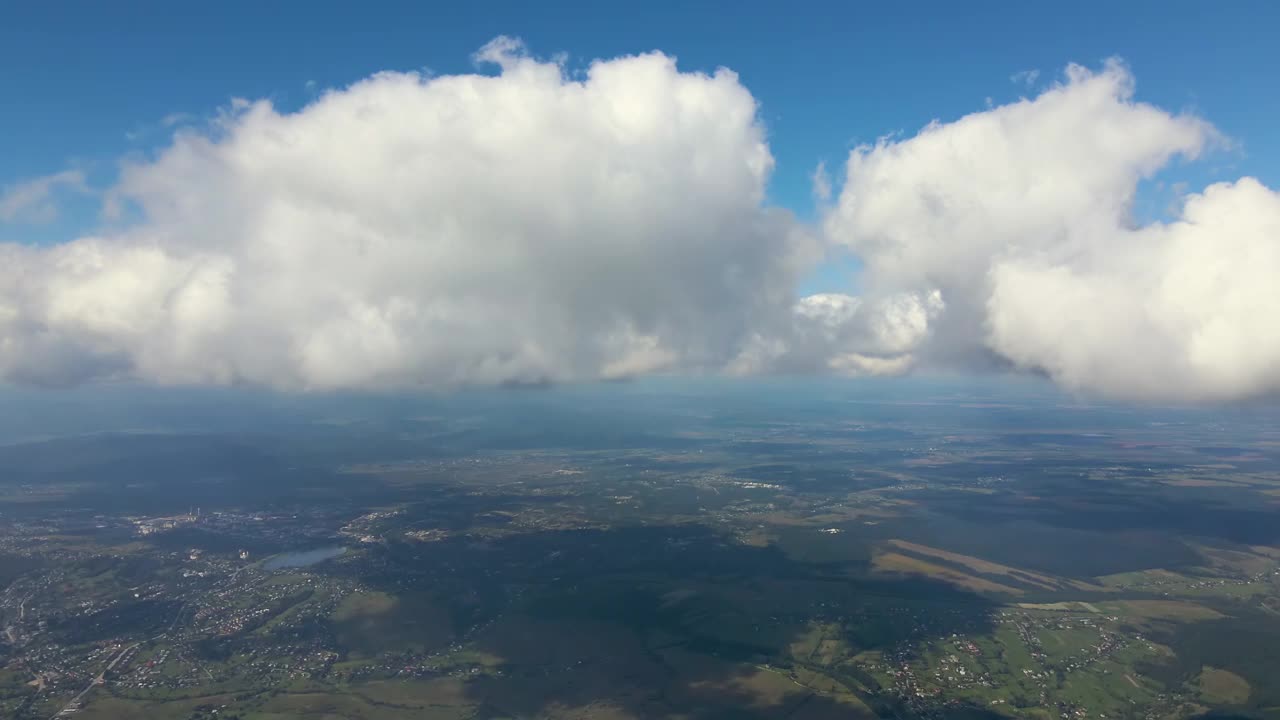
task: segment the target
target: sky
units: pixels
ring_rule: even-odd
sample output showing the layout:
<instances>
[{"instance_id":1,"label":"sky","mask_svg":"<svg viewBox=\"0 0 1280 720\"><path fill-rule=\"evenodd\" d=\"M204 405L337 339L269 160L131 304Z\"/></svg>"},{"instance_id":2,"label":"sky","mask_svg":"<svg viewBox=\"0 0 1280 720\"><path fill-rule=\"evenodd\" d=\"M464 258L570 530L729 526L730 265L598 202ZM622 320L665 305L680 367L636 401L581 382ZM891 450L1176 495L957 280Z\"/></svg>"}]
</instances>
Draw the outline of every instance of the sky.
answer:
<instances>
[{"instance_id":1,"label":"sky","mask_svg":"<svg viewBox=\"0 0 1280 720\"><path fill-rule=\"evenodd\" d=\"M1275 3L922 3L894 6L842 3L652 3L624 14L598 3L490 3L469 8L410 3L229 3L177 8L171 2L11 4L0 9L0 253L0 374L11 384L66 385L124 376L156 383L260 385L290 390L557 381L661 372L895 374L921 368L999 369L1046 375L1070 389L1149 400L1236 401L1280 390L1280 332L1258 323L1280 301L1269 283L1277 256L1273 189L1280 186L1280 94L1271 91L1280 54L1270 34L1280 19ZM505 81L508 90L457 90L448 81L476 74ZM393 119L363 115L369 102L394 113ZM592 63L614 69L597 83ZM298 152L272 155L278 139ZM623 63L637 54L662 62Z\"/></svg>"},{"instance_id":2,"label":"sky","mask_svg":"<svg viewBox=\"0 0 1280 720\"><path fill-rule=\"evenodd\" d=\"M1139 98L1171 110L1196 109L1242 146L1237 153L1225 153L1190 177L1210 178L1218 168L1280 184L1280 139L1275 131L1280 95L1270 91L1280 51L1269 35L1280 19L1275 3L1238 1L1207 11L1201 2L1132 2L1051 4L994 2L905 4L802 3L780 13L775 3L649 3L645 11L621 14L597 2L491 3L475 6L373 2L355 12L342 3L225 3L196 7L159 2L10 4L0 11L0 149L0 185L76 167L107 181L121 157L163 144L175 119L209 116L235 98L270 98L284 108L297 108L314 99L318 88L342 87L378 71L428 69L441 74L475 71L471 55L499 34L520 37L537 55L567 54L571 66L595 59L658 50L677 57L683 70L734 69L759 100L778 166L770 190L775 201L806 216L814 212L809 179L817 162L838 163L852 146L895 132L913 132L934 119L952 119L983 108L986 97L1006 102L1034 88L1011 78L1032 71L1040 84L1051 81L1070 61L1093 67L1112 56L1124 58L1138 78Z\"/></svg>"}]
</instances>

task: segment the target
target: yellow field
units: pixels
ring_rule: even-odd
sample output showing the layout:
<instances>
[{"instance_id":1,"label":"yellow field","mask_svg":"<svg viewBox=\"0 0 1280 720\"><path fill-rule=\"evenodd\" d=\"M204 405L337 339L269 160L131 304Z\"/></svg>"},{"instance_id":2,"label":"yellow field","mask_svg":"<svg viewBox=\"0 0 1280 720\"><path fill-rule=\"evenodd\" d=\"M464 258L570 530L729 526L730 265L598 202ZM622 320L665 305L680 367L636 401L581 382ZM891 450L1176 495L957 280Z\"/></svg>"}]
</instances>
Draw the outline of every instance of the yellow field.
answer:
<instances>
[{"instance_id":1,"label":"yellow field","mask_svg":"<svg viewBox=\"0 0 1280 720\"><path fill-rule=\"evenodd\" d=\"M1251 687L1247 681L1235 674L1225 670L1205 666L1198 677L1198 684L1201 698L1210 703L1219 704L1238 705L1247 702L1251 692Z\"/></svg>"},{"instance_id":2,"label":"yellow field","mask_svg":"<svg viewBox=\"0 0 1280 720\"><path fill-rule=\"evenodd\" d=\"M1225 616L1213 609L1190 601L1170 600L1120 600L1122 601L1086 602L1072 601L1048 603L1017 603L1012 606L1022 609L1063 612L1085 612L1095 614L1115 615L1136 619L1184 621L1189 622L1219 619Z\"/></svg>"},{"instance_id":3,"label":"yellow field","mask_svg":"<svg viewBox=\"0 0 1280 720\"><path fill-rule=\"evenodd\" d=\"M1240 487L1241 483L1217 480L1190 478L1179 478L1162 480L1162 484L1177 487Z\"/></svg>"},{"instance_id":4,"label":"yellow field","mask_svg":"<svg viewBox=\"0 0 1280 720\"><path fill-rule=\"evenodd\" d=\"M994 593L1014 595L1020 595L1024 592L1019 589L962 573L948 568L898 553L879 551L873 555L872 566L874 570L882 573L916 575L942 581L955 586L976 592Z\"/></svg>"},{"instance_id":5,"label":"yellow field","mask_svg":"<svg viewBox=\"0 0 1280 720\"><path fill-rule=\"evenodd\" d=\"M1017 603L1013 606L1023 609L1059 612L1084 612L1098 614L1102 612L1096 605L1086 602L1068 601L1066 602L1042 603Z\"/></svg>"},{"instance_id":6,"label":"yellow field","mask_svg":"<svg viewBox=\"0 0 1280 720\"><path fill-rule=\"evenodd\" d=\"M1251 575L1265 572L1273 568L1276 564L1276 559L1265 554L1258 554L1205 547L1201 546L1196 548L1198 552L1208 560L1212 566L1229 568L1235 571Z\"/></svg>"},{"instance_id":7,"label":"yellow field","mask_svg":"<svg viewBox=\"0 0 1280 720\"><path fill-rule=\"evenodd\" d=\"M1165 569L1150 569L1144 570L1106 575L1095 578L1105 586L1136 586L1169 583L1188 583L1192 581L1185 576Z\"/></svg>"},{"instance_id":8,"label":"yellow field","mask_svg":"<svg viewBox=\"0 0 1280 720\"><path fill-rule=\"evenodd\" d=\"M1127 600L1123 601L1110 601L1097 604L1102 612L1139 617L1150 619L1184 621L1214 620L1226 617L1214 609L1193 602L1169 600Z\"/></svg>"},{"instance_id":9,"label":"yellow field","mask_svg":"<svg viewBox=\"0 0 1280 720\"><path fill-rule=\"evenodd\" d=\"M1040 573L1003 565L972 556L965 555L902 540L888 540L888 544L911 553L933 557L963 566L978 573L1008 577L1014 581L1049 590L1074 589L1092 591L1107 591L1107 588L1080 581L1054 577Z\"/></svg>"},{"instance_id":10,"label":"yellow field","mask_svg":"<svg viewBox=\"0 0 1280 720\"><path fill-rule=\"evenodd\" d=\"M1016 569L970 556L964 555L901 540L889 540L890 545L919 554L931 556L964 566L976 572L995 575L1011 575L1018 574L1023 576L1021 580L1030 584L1037 585L1045 589L1057 589L1057 583L1050 577L1027 571L1020 571Z\"/></svg>"}]
</instances>

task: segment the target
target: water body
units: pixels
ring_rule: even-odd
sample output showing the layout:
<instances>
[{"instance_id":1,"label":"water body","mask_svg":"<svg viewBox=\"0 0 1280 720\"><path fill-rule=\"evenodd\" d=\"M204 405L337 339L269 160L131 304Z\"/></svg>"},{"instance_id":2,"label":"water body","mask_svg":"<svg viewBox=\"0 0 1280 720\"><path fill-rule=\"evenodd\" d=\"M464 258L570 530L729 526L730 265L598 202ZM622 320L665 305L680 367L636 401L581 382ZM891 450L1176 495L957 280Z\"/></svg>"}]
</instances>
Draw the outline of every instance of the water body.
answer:
<instances>
[{"instance_id":1,"label":"water body","mask_svg":"<svg viewBox=\"0 0 1280 720\"><path fill-rule=\"evenodd\" d=\"M303 567L312 565L344 554L348 548L340 546L332 546L282 554L268 559L263 566L266 570Z\"/></svg>"}]
</instances>

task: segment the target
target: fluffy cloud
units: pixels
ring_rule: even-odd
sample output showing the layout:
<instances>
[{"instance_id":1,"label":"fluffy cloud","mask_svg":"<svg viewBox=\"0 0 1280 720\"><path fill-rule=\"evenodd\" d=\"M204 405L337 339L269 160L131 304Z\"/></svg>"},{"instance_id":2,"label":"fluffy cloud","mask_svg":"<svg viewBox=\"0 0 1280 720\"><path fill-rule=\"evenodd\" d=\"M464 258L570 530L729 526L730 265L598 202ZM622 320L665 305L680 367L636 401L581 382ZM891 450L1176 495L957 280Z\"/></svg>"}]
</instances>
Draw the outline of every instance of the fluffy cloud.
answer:
<instances>
[{"instance_id":1,"label":"fluffy cloud","mask_svg":"<svg viewBox=\"0 0 1280 720\"><path fill-rule=\"evenodd\" d=\"M816 198L827 207L820 228L807 228L763 200L773 163L753 97L732 72L683 73L662 53L594 62L582 75L530 57L518 42L501 37L476 54L499 72L426 78L412 73L382 73L286 114L266 102L239 101L203 129L184 126L155 158L127 166L107 196L108 209L138 220L120 231L43 248L0 243L0 381L58 384L113 377L164 383L243 383L289 389L432 387L613 378L655 372L894 374L917 368L1009 367L1044 373L1071 389L1146 400L1232 400L1280 391L1280 195L1248 178L1188 195L1177 221L1138 227L1129 214L1139 183L1177 158L1194 158L1218 139L1209 123L1135 102L1131 74L1114 61L1095 73L1072 65L1063 80L1039 95L853 150L838 189L820 165L814 176ZM836 293L797 297L796 287L824 252L854 254L862 265L859 297ZM56 187L83 187L83 177L62 174L10 189L0 211L13 215L41 207Z\"/></svg>"},{"instance_id":2,"label":"fluffy cloud","mask_svg":"<svg viewBox=\"0 0 1280 720\"><path fill-rule=\"evenodd\" d=\"M58 211L53 198L59 191L68 190L76 192L86 192L87 188L85 175L81 170L69 170L38 178L5 187L0 191L0 221L7 222L48 223L56 219Z\"/></svg>"},{"instance_id":3,"label":"fluffy cloud","mask_svg":"<svg viewBox=\"0 0 1280 720\"><path fill-rule=\"evenodd\" d=\"M1217 184L1187 199L1179 221L1132 230L1119 229L1095 237L1089 247L1074 257L1010 257L993 264L988 308L990 345L1020 366L1038 368L1069 387L1136 399L1235 400L1280 390L1280 196L1249 177L1236 182Z\"/></svg>"},{"instance_id":4,"label":"fluffy cloud","mask_svg":"<svg viewBox=\"0 0 1280 720\"><path fill-rule=\"evenodd\" d=\"M284 388L336 388L553 381L622 376L667 369L720 371L767 338L791 333L795 283L818 249L788 213L763 207L764 189L773 165L754 99L728 69L710 75L679 72L673 59L659 53L594 62L581 78L527 55L520 43L502 37L479 51L477 62L497 64L499 74L425 78L413 73L384 73L322 97L296 113L281 113L266 102L239 102L204 132L184 130L153 160L127 167L109 197L112 208L134 208L143 220L117 236L82 238L47 250L0 245L0 374L13 380L54 383L117 375L167 383L252 383Z\"/></svg>"},{"instance_id":5,"label":"fluffy cloud","mask_svg":"<svg viewBox=\"0 0 1280 720\"><path fill-rule=\"evenodd\" d=\"M800 373L832 373L842 375L892 375L905 373L914 367L913 353L929 331L931 321L945 308L940 293L933 291L921 294L905 293L881 297L865 298L836 293L822 293L800 298L793 308L789 326L785 331L756 337L756 342L739 355L728 370L741 374L773 372Z\"/></svg>"},{"instance_id":6,"label":"fluffy cloud","mask_svg":"<svg viewBox=\"0 0 1280 720\"><path fill-rule=\"evenodd\" d=\"M920 363L943 366L1005 364L1045 373L1072 389L1146 400L1231 400L1280 390L1280 290L1280 196L1251 179L1214 186L1188 198L1178 221L1136 228L1129 212L1138 184L1177 157L1193 158L1218 138L1212 127L1196 117L1172 114L1133 100L1133 79L1125 67L1113 61L1096 74L1072 65L1063 81L1036 97L928 127L913 137L858 148L850 155L844 187L825 221L826 236L860 256L870 297L937 292L945 305L910 350Z\"/></svg>"}]
</instances>

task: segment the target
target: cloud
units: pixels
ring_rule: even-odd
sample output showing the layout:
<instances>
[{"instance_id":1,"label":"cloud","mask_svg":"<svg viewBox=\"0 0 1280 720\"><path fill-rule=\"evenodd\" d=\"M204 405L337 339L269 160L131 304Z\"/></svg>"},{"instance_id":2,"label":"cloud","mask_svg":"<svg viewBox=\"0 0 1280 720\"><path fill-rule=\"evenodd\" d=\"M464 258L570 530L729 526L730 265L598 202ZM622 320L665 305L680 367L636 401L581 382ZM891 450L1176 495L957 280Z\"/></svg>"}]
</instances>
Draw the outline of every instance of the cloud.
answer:
<instances>
[{"instance_id":1,"label":"cloud","mask_svg":"<svg viewBox=\"0 0 1280 720\"><path fill-rule=\"evenodd\" d=\"M1143 400L1235 400L1280 391L1280 287L1280 195L1250 178L1218 184L1186 199L1179 221L1131 230L1118 227L1108 235L1099 235L1076 257L1010 257L993 264L991 294L988 304L991 346L1020 366L1041 369L1068 387Z\"/></svg>"},{"instance_id":2,"label":"cloud","mask_svg":"<svg viewBox=\"0 0 1280 720\"><path fill-rule=\"evenodd\" d=\"M79 170L67 170L58 173L7 186L0 190L0 221L13 223L18 222L34 224L43 224L52 222L57 219L58 210L55 197L60 191L67 190L84 193L88 191L84 173Z\"/></svg>"},{"instance_id":3,"label":"cloud","mask_svg":"<svg viewBox=\"0 0 1280 720\"><path fill-rule=\"evenodd\" d=\"M1178 157L1193 158L1217 141L1217 131L1197 117L1171 114L1133 100L1134 80L1124 65L1112 60L1096 73L1071 65L1062 81L1036 97L927 127L914 137L858 148L850 155L843 191L825 221L825 236L860 256L870 297L937 292L945 305L909 350L919 365L949 367L1010 366L1043 373L1074 390L1149 401L1227 401L1280 391L1280 291L1280 196L1251 178L1219 184L1185 198L1180 217L1172 223L1137 226L1128 212L1139 184Z\"/></svg>"},{"instance_id":4,"label":"cloud","mask_svg":"<svg viewBox=\"0 0 1280 720\"><path fill-rule=\"evenodd\" d=\"M661 52L594 62L582 77L569 78L560 64L532 59L518 41L500 37L476 54L477 63L498 73L425 78L416 73L381 73L342 90L330 91L295 113L280 113L268 102L237 101L204 132L186 127L152 160L127 166L107 199L113 207L133 207L142 221L124 231L41 249L0 246L0 378L54 384L117 376L162 383L247 383L293 390L543 382L617 377L666 370L721 372L767 337L786 345L792 326L795 284L821 252L813 238L784 211L764 207L765 188L773 163L753 98L733 72L683 73Z\"/></svg>"},{"instance_id":5,"label":"cloud","mask_svg":"<svg viewBox=\"0 0 1280 720\"><path fill-rule=\"evenodd\" d=\"M811 176L811 181L813 197L822 204L830 200L832 194L831 179L824 162L819 162Z\"/></svg>"},{"instance_id":6,"label":"cloud","mask_svg":"<svg viewBox=\"0 0 1280 720\"><path fill-rule=\"evenodd\" d=\"M1028 87L1034 86L1041 74L1038 69L1021 70L1015 73L1010 76L1010 81L1015 84L1024 85Z\"/></svg>"},{"instance_id":7,"label":"cloud","mask_svg":"<svg viewBox=\"0 0 1280 720\"><path fill-rule=\"evenodd\" d=\"M1139 184L1179 158L1192 159L1224 141L1207 121L1136 102L1130 71L1115 60L1094 72L1075 65L1036 96L856 148L835 190L821 163L812 178L823 221L811 228L764 201L773 162L753 97L733 72L686 73L661 52L593 62L582 74L531 56L517 40L498 38L475 54L478 74L380 73L286 114L264 101L235 100L212 120L174 128L172 142L148 160L126 164L105 203L136 222L113 232L46 247L0 243L0 381L52 385L120 378L159 383L247 384L292 390L534 384L628 377L652 372L894 374L916 369L1014 369L1045 374L1072 390L1142 400L1232 401L1280 391L1280 195L1248 177L1179 195L1176 220L1140 226L1129 213ZM796 289L823 256L856 257L860 296L829 292L800 298ZM29 213L58 188L80 188L84 178L62 173L6 192L11 214Z\"/></svg>"},{"instance_id":8,"label":"cloud","mask_svg":"<svg viewBox=\"0 0 1280 720\"><path fill-rule=\"evenodd\" d=\"M938 291L924 293L905 293L875 298L861 298L832 293L816 294L801 299L797 308L796 332L790 350L794 362L820 362L818 367L797 369L824 370L841 374L899 374L910 370L914 362L912 352L929 331L931 322L946 307Z\"/></svg>"},{"instance_id":9,"label":"cloud","mask_svg":"<svg viewBox=\"0 0 1280 720\"><path fill-rule=\"evenodd\" d=\"M902 374L912 369L915 362L912 352L929 331L930 324L945 306L937 291L920 294L906 293L874 298L863 298L840 293L821 293L799 298L792 308L786 330L756 334L726 369L730 374L745 375L768 373L810 374L832 374L850 376Z\"/></svg>"}]
</instances>

